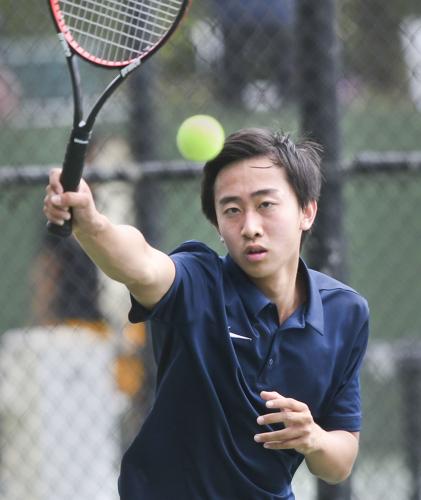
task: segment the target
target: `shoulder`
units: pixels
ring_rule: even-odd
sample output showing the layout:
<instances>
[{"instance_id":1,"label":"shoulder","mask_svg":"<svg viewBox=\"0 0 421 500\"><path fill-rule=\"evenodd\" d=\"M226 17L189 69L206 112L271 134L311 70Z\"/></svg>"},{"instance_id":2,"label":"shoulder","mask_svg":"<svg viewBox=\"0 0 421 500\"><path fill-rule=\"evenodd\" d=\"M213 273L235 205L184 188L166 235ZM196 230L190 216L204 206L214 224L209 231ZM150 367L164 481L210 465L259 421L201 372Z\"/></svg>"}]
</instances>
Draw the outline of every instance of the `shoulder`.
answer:
<instances>
[{"instance_id":1,"label":"shoulder","mask_svg":"<svg viewBox=\"0 0 421 500\"><path fill-rule=\"evenodd\" d=\"M212 249L204 243L194 240L190 240L185 242L176 248L169 254L175 265L178 273L184 272L190 274L204 273L208 276L214 276L220 272L222 264L220 256Z\"/></svg>"},{"instance_id":2,"label":"shoulder","mask_svg":"<svg viewBox=\"0 0 421 500\"><path fill-rule=\"evenodd\" d=\"M173 261L176 269L174 281L166 293L153 309L148 310L140 306L132 297L132 309L128 317L132 322L145 321L145 319L157 319L165 322L180 323L187 323L198 313L209 300L209 297L216 295L215 291L221 281L219 269L220 265L220 259L216 252L205 244L198 241L191 240L183 243L168 254Z\"/></svg>"},{"instance_id":3,"label":"shoulder","mask_svg":"<svg viewBox=\"0 0 421 500\"><path fill-rule=\"evenodd\" d=\"M309 269L309 273L312 279L316 285L320 292L336 292L345 294L352 298L366 302L366 300L360 293L350 286L324 273Z\"/></svg>"},{"instance_id":4,"label":"shoulder","mask_svg":"<svg viewBox=\"0 0 421 500\"><path fill-rule=\"evenodd\" d=\"M369 313L368 300L352 287L342 282L323 273L310 269L309 270L309 274L312 281L319 292L323 302L328 305L332 304L335 308L343 306L350 308L361 316L361 319L368 319Z\"/></svg>"},{"instance_id":5,"label":"shoulder","mask_svg":"<svg viewBox=\"0 0 421 500\"><path fill-rule=\"evenodd\" d=\"M213 256L218 258L218 254L206 244L202 242L195 240L189 240L184 242L170 252L170 255L174 255L182 253L195 254L199 256Z\"/></svg>"},{"instance_id":6,"label":"shoulder","mask_svg":"<svg viewBox=\"0 0 421 500\"><path fill-rule=\"evenodd\" d=\"M172 259L176 261L189 260L194 261L201 261L205 262L216 263L220 261L220 258L216 252L204 243L199 241L194 240L190 240L183 243L173 250L169 254Z\"/></svg>"}]
</instances>

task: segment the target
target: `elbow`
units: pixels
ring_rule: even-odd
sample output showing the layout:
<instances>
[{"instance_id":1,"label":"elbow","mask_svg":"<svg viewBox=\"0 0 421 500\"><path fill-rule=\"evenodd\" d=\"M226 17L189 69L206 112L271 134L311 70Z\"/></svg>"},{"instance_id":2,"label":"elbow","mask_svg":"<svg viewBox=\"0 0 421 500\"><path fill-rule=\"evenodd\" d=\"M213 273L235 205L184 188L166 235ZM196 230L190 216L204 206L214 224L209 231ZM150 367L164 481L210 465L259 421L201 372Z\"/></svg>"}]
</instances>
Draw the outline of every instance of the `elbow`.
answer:
<instances>
[{"instance_id":1,"label":"elbow","mask_svg":"<svg viewBox=\"0 0 421 500\"><path fill-rule=\"evenodd\" d=\"M349 476L348 474L348 476L344 476L332 478L327 479L319 478L320 479L329 485L337 485L345 481Z\"/></svg>"},{"instance_id":2,"label":"elbow","mask_svg":"<svg viewBox=\"0 0 421 500\"><path fill-rule=\"evenodd\" d=\"M332 431L327 435L331 438L335 438L330 443L329 451L318 455L315 455L312 460L307 461L310 471L320 479L329 484L335 485L344 482L351 474L358 454L359 442L357 433L350 433L342 431Z\"/></svg>"},{"instance_id":3,"label":"elbow","mask_svg":"<svg viewBox=\"0 0 421 500\"><path fill-rule=\"evenodd\" d=\"M335 485L339 484L343 482L350 477L350 476L352 472L352 466L347 468L343 467L339 467L335 470L331 470L331 473L327 476L323 476L321 475L317 477L325 482L330 485Z\"/></svg>"}]
</instances>

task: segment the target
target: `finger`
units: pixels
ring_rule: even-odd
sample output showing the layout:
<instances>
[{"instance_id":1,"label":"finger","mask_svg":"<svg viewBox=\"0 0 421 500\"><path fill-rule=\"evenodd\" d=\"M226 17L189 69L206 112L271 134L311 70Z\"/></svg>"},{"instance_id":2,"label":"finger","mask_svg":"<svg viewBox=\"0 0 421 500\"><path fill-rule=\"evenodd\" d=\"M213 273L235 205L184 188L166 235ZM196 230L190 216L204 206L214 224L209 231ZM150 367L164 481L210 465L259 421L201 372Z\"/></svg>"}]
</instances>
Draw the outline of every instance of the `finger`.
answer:
<instances>
[{"instance_id":1,"label":"finger","mask_svg":"<svg viewBox=\"0 0 421 500\"><path fill-rule=\"evenodd\" d=\"M298 412L303 411L309 410L306 404L296 400L292 398L287 398L282 396L278 396L280 397L266 401L266 407L274 409L285 410L289 410Z\"/></svg>"},{"instance_id":2,"label":"finger","mask_svg":"<svg viewBox=\"0 0 421 500\"><path fill-rule=\"evenodd\" d=\"M67 206L60 206L60 195L52 194L47 194L44 200L43 212L49 221L59 225L63 225L64 221L68 220L72 217Z\"/></svg>"},{"instance_id":3,"label":"finger","mask_svg":"<svg viewBox=\"0 0 421 500\"><path fill-rule=\"evenodd\" d=\"M53 205L45 205L44 208L44 213L45 213L54 217L62 218L66 219L70 218L70 212L69 208L65 207L56 207Z\"/></svg>"},{"instance_id":4,"label":"finger","mask_svg":"<svg viewBox=\"0 0 421 500\"><path fill-rule=\"evenodd\" d=\"M287 449L296 449L299 445L299 441L297 440L289 440L287 441L283 441L281 442L277 441L273 441L265 442L263 445L264 448L269 449L279 450L280 449L286 450Z\"/></svg>"},{"instance_id":5,"label":"finger","mask_svg":"<svg viewBox=\"0 0 421 500\"><path fill-rule=\"evenodd\" d=\"M267 442L263 444L263 447L269 449L282 449L282 443L280 443L276 441L272 442Z\"/></svg>"},{"instance_id":6,"label":"finger","mask_svg":"<svg viewBox=\"0 0 421 500\"><path fill-rule=\"evenodd\" d=\"M45 197L43 201L44 208L47 210L51 210L59 212L59 211L63 211L64 212L69 210L69 207L63 205L62 200L62 195L58 195L53 192L50 191Z\"/></svg>"},{"instance_id":7,"label":"finger","mask_svg":"<svg viewBox=\"0 0 421 500\"><path fill-rule=\"evenodd\" d=\"M54 168L50 170L49 177L49 186L53 192L59 194L63 193L63 188L60 181L61 171L62 170L58 168Z\"/></svg>"},{"instance_id":8,"label":"finger","mask_svg":"<svg viewBox=\"0 0 421 500\"><path fill-rule=\"evenodd\" d=\"M260 425L269 425L278 423L282 423L286 425L291 425L291 424L299 422L301 418L302 413L296 413L286 410L283 411L261 415L257 418L257 423Z\"/></svg>"},{"instance_id":9,"label":"finger","mask_svg":"<svg viewBox=\"0 0 421 500\"><path fill-rule=\"evenodd\" d=\"M52 205L50 206L44 206L44 213L49 216L56 218L61 218L66 219L66 220L70 218L70 212L68 208L58 208Z\"/></svg>"},{"instance_id":10,"label":"finger","mask_svg":"<svg viewBox=\"0 0 421 500\"><path fill-rule=\"evenodd\" d=\"M61 205L74 208L86 208L89 206L90 200L89 192L72 192L68 191L60 195Z\"/></svg>"},{"instance_id":11,"label":"finger","mask_svg":"<svg viewBox=\"0 0 421 500\"><path fill-rule=\"evenodd\" d=\"M52 206L58 209L64 210L68 209L68 207L64 205L62 195L53 193L49 198Z\"/></svg>"},{"instance_id":12,"label":"finger","mask_svg":"<svg viewBox=\"0 0 421 500\"><path fill-rule=\"evenodd\" d=\"M60 194L56 194L52 192L46 196L44 201L44 205L49 208L53 207L58 210L69 210L69 208L86 208L89 204L89 197L88 193L70 192L65 192Z\"/></svg>"},{"instance_id":13,"label":"finger","mask_svg":"<svg viewBox=\"0 0 421 500\"><path fill-rule=\"evenodd\" d=\"M261 391L260 395L266 402L266 406L272 408L278 408L278 406L272 401L276 400L280 400L285 401L285 405L287 401L297 401L291 398L286 398L275 391Z\"/></svg>"},{"instance_id":14,"label":"finger","mask_svg":"<svg viewBox=\"0 0 421 500\"><path fill-rule=\"evenodd\" d=\"M297 431L292 430L285 428L285 429L269 432L263 433L259 433L254 436L254 440L259 443L274 442L282 442L287 441L298 436Z\"/></svg>"},{"instance_id":15,"label":"finger","mask_svg":"<svg viewBox=\"0 0 421 500\"><path fill-rule=\"evenodd\" d=\"M44 207L44 213L48 220L53 223L59 225L63 225L65 221L70 219L71 215L69 211L60 211L53 209L48 209Z\"/></svg>"},{"instance_id":16,"label":"finger","mask_svg":"<svg viewBox=\"0 0 421 500\"><path fill-rule=\"evenodd\" d=\"M278 392L274 391L261 391L260 395L263 400L267 401L281 397L281 396Z\"/></svg>"},{"instance_id":17,"label":"finger","mask_svg":"<svg viewBox=\"0 0 421 500\"><path fill-rule=\"evenodd\" d=\"M310 412L306 406L303 411L295 411L289 408L286 408L278 412L274 412L263 415L257 416L257 423L260 425L268 425L276 423L282 423L286 426L297 425L306 425L311 423L314 421L312 416Z\"/></svg>"}]
</instances>

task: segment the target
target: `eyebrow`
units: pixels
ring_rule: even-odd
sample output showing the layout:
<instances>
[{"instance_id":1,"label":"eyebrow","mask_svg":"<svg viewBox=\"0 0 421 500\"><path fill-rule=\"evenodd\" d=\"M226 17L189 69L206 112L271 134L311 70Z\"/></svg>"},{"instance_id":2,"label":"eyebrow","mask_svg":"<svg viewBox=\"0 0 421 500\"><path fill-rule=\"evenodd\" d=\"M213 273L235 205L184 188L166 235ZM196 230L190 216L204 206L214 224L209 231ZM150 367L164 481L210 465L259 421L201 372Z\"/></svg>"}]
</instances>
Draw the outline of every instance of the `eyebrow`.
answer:
<instances>
[{"instance_id":1,"label":"eyebrow","mask_svg":"<svg viewBox=\"0 0 421 500\"><path fill-rule=\"evenodd\" d=\"M262 189L255 191L251 193L251 197L254 198L261 196L268 195L274 195L280 192L278 191L280 190L273 188L265 188L267 189ZM229 203L237 203L241 201L241 197L237 196L232 196L228 195L221 198L218 202L219 205L225 205Z\"/></svg>"}]
</instances>

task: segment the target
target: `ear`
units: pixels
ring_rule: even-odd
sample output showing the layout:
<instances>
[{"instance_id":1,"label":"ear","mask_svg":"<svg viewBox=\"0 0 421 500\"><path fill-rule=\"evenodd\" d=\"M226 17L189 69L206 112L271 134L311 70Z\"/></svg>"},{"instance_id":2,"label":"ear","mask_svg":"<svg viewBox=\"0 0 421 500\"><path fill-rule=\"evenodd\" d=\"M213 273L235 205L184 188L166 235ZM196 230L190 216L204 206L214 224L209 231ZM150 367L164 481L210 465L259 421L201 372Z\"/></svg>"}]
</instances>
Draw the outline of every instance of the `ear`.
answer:
<instances>
[{"instance_id":1,"label":"ear","mask_svg":"<svg viewBox=\"0 0 421 500\"><path fill-rule=\"evenodd\" d=\"M307 205L307 206L302 209L302 214L301 218L300 229L303 231L308 231L312 226L316 216L317 212L318 205L316 200L311 200Z\"/></svg>"},{"instance_id":2,"label":"ear","mask_svg":"<svg viewBox=\"0 0 421 500\"><path fill-rule=\"evenodd\" d=\"M221 234L219 230L219 227L215 225L214 226L217 232L220 242L224 244L224 242L225 244L224 239Z\"/></svg>"}]
</instances>

